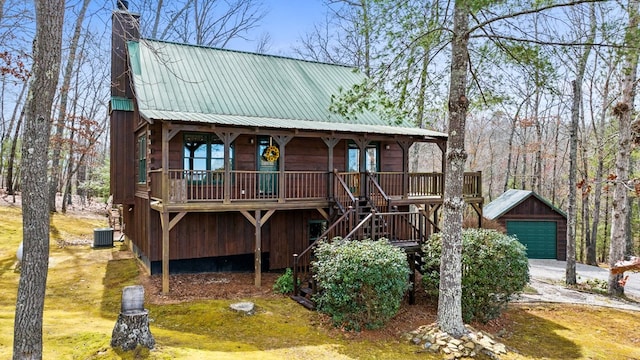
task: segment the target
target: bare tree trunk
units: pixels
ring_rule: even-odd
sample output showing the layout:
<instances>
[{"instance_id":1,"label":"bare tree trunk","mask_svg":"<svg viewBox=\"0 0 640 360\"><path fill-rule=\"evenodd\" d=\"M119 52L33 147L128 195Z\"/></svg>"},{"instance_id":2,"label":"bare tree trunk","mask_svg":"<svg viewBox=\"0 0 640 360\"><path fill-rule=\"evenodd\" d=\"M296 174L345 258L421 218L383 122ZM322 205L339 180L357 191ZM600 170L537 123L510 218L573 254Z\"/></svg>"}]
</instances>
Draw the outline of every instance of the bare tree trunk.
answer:
<instances>
[{"instance_id":1,"label":"bare tree trunk","mask_svg":"<svg viewBox=\"0 0 640 360\"><path fill-rule=\"evenodd\" d=\"M595 177L596 181L594 185L594 200L593 219L591 231L591 238L587 246L586 253L586 263L590 265L597 265L597 250L598 228L600 220L602 189L602 180L604 177L604 137L601 133L605 127L607 110L609 107L609 89L610 81L613 70L613 62L611 62L604 86L602 96L602 107L597 126L595 120L592 121L592 130L596 140L596 145L595 147L597 162ZM604 237L606 240L606 231ZM604 263L604 255L602 260ZM605 212L608 213L608 208Z\"/></svg>"},{"instance_id":2,"label":"bare tree trunk","mask_svg":"<svg viewBox=\"0 0 640 360\"><path fill-rule=\"evenodd\" d=\"M557 178L558 168L558 157L559 145L560 111L560 107L558 107L558 113L556 116L556 120L554 132L555 133L554 140L554 153L555 155L553 159L553 167L552 174L554 179ZM551 198L552 204L556 205L556 193L557 193L555 180L552 184L552 193Z\"/></svg>"},{"instance_id":3,"label":"bare tree trunk","mask_svg":"<svg viewBox=\"0 0 640 360\"><path fill-rule=\"evenodd\" d=\"M627 206L628 211L626 215L625 224L626 241L624 254L625 258L634 255L634 251L633 246L634 242L634 238L632 230L633 206L633 197L629 196L628 195L627 200L628 203ZM630 156L629 174L634 174L635 163L634 159Z\"/></svg>"},{"instance_id":4,"label":"bare tree trunk","mask_svg":"<svg viewBox=\"0 0 640 360\"><path fill-rule=\"evenodd\" d=\"M567 214L566 263L566 284L571 285L576 285L576 242L575 238L576 220L576 173L577 151L577 137L579 110L579 102L581 98L581 86L578 81L573 80L572 85L574 95L572 109L572 116L570 130L570 155L569 178L569 201Z\"/></svg>"},{"instance_id":5,"label":"bare tree trunk","mask_svg":"<svg viewBox=\"0 0 640 360\"><path fill-rule=\"evenodd\" d=\"M517 125L520 112L525 102L529 99L528 95L518 107L516 112L512 119L511 127L510 132L508 143L508 148L509 148L507 160L505 181L504 183L503 192L506 192L509 188L509 182L511 174L511 168L513 153L513 144L516 132ZM517 160L516 162L516 167L513 172L515 175L517 172ZM514 185L515 183L515 177L514 179Z\"/></svg>"},{"instance_id":6,"label":"bare tree trunk","mask_svg":"<svg viewBox=\"0 0 640 360\"><path fill-rule=\"evenodd\" d=\"M622 71L622 95L620 101L614 108L614 113L619 121L618 151L615 164L616 176L612 205L612 217L609 262L610 266L614 266L616 262L623 260L626 246L626 237L630 235L626 233L626 221L628 209L627 192L627 183L629 175L631 140L631 117L633 109L636 76L638 63L638 51L632 47L637 41L637 34L640 17L638 13L639 2L635 0L630 0L628 8L629 24L625 38L626 49L624 53L624 63ZM624 288L620 283L623 274L614 275L610 273L608 281L608 294L613 295L620 295L624 294Z\"/></svg>"},{"instance_id":7,"label":"bare tree trunk","mask_svg":"<svg viewBox=\"0 0 640 360\"><path fill-rule=\"evenodd\" d=\"M11 195L15 195L14 173L15 163L18 139L20 135L20 131L21 127L25 114L25 109L23 108L17 121L16 126L15 132L13 137L8 161L6 177L6 186L7 194Z\"/></svg>"},{"instance_id":8,"label":"bare tree trunk","mask_svg":"<svg viewBox=\"0 0 640 360\"><path fill-rule=\"evenodd\" d=\"M442 330L455 337L461 337L466 331L462 318L461 303L462 288L461 284L462 268L461 263L462 241L462 227L463 211L466 205L462 195L462 187L465 164L467 155L464 146L466 116L469 102L466 96L467 74L469 63L468 45L469 37L469 16L470 12L467 0L456 0L454 7L454 19L451 54L451 69L448 105L449 109L448 144L446 156L446 165L443 220L442 255L441 261L438 309L438 324Z\"/></svg>"},{"instance_id":9,"label":"bare tree trunk","mask_svg":"<svg viewBox=\"0 0 640 360\"><path fill-rule=\"evenodd\" d=\"M84 19L90 0L83 0L83 4L76 20L74 31L69 50L69 57L64 71L62 87L60 93L60 108L58 120L56 124L53 140L51 179L49 189L49 212L56 212L56 196L59 184L60 172L60 165L63 133L67 115L67 104L70 86L81 32Z\"/></svg>"},{"instance_id":10,"label":"bare tree trunk","mask_svg":"<svg viewBox=\"0 0 640 360\"><path fill-rule=\"evenodd\" d=\"M0 139L0 162L3 162L4 156L5 145L5 141L6 137L10 135L13 130L14 125L19 128L19 126L15 124L20 122L24 113L24 107L22 103L25 94L28 87L28 81L25 81L22 88L15 105L9 125L7 129L3 134L2 139ZM15 148L14 144L16 139L12 143L13 157L15 157ZM0 164L0 177L2 173L2 164ZM11 167L13 166L13 159L10 159ZM19 110L22 105L22 111ZM8 184L6 180L4 184ZM13 174L10 175L13 176Z\"/></svg>"},{"instance_id":11,"label":"bare tree trunk","mask_svg":"<svg viewBox=\"0 0 640 360\"><path fill-rule=\"evenodd\" d=\"M566 267L566 278L565 280L567 285L575 285L577 281L576 276L576 250L575 246L576 236L576 190L578 131L580 116L580 110L582 106L582 85L586 66L591 49L591 45L585 45L580 58L576 66L576 79L572 83L574 96L571 111L570 148L569 191L569 200L567 218L567 240ZM595 38L596 28L595 5L590 3L590 30L586 44L592 43ZM583 223L588 223L588 219L583 218ZM587 170L585 164L585 177ZM583 202L588 200L583 198Z\"/></svg>"},{"instance_id":12,"label":"bare tree trunk","mask_svg":"<svg viewBox=\"0 0 640 360\"><path fill-rule=\"evenodd\" d=\"M22 147L22 185L24 189L22 198L24 251L16 304L14 328L13 359L41 359L43 346L42 339L42 323L49 258L49 215L47 203L47 168L51 123L51 112L60 70L62 33L65 2L61 0L36 0L35 4L36 14L36 33L33 46L33 71L27 104L25 129Z\"/></svg>"}]
</instances>

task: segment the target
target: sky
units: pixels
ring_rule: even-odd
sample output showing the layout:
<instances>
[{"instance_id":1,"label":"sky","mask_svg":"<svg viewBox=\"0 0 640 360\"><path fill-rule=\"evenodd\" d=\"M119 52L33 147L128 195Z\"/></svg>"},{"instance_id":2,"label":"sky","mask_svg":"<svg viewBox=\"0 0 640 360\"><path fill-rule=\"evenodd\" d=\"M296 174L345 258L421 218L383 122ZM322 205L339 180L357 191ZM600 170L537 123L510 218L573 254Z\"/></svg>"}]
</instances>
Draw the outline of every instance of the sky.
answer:
<instances>
[{"instance_id":1,"label":"sky","mask_svg":"<svg viewBox=\"0 0 640 360\"><path fill-rule=\"evenodd\" d=\"M262 22L262 26L254 32L253 37L257 39L262 33L269 32L271 40L268 53L278 55L292 55L291 50L302 35L312 30L315 23L320 23L325 19L326 10L322 0L264 0L264 6L268 12ZM229 48L237 50L251 51L255 51L256 46L256 42L247 42L243 40L236 40L230 44Z\"/></svg>"}]
</instances>

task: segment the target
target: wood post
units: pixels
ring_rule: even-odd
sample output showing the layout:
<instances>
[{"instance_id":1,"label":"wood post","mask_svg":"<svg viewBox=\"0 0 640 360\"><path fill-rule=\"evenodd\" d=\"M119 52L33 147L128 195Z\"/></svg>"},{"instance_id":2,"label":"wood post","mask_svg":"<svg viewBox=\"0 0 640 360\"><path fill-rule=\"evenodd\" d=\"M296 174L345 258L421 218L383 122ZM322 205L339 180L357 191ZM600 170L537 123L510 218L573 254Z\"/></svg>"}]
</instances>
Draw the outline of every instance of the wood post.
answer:
<instances>
[{"instance_id":1,"label":"wood post","mask_svg":"<svg viewBox=\"0 0 640 360\"><path fill-rule=\"evenodd\" d=\"M322 138L328 149L328 155L327 170L329 174L328 183L328 190L327 194L330 199L333 199L334 193L334 185L333 187L334 177L331 173L334 172L334 149L340 140L341 139L335 138Z\"/></svg>"},{"instance_id":2,"label":"wood post","mask_svg":"<svg viewBox=\"0 0 640 360\"><path fill-rule=\"evenodd\" d=\"M161 219L162 237L162 291L165 295L169 293L169 261L170 257L169 250L169 213L163 210L160 214Z\"/></svg>"},{"instance_id":3,"label":"wood post","mask_svg":"<svg viewBox=\"0 0 640 360\"><path fill-rule=\"evenodd\" d=\"M256 287L261 287L261 267L262 263L261 258L262 253L261 250L262 245L261 232L261 228L264 223L266 223L271 216L275 211L274 209L270 209L263 217L261 210L255 210L255 217L245 210L241 210L242 215L253 224L255 228L255 237L254 260L254 264L255 278L254 282Z\"/></svg>"}]
</instances>

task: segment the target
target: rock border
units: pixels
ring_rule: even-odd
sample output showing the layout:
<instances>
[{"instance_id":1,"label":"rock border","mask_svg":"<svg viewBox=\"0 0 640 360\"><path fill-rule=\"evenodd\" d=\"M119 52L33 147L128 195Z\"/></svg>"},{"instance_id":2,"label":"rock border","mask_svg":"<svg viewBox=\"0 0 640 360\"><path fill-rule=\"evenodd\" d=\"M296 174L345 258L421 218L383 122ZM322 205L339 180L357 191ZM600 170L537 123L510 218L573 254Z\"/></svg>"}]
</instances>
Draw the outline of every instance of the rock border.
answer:
<instances>
[{"instance_id":1,"label":"rock border","mask_svg":"<svg viewBox=\"0 0 640 360\"><path fill-rule=\"evenodd\" d=\"M415 330L409 332L404 335L404 338L414 345L418 345L429 352L442 354L444 359L449 360L475 357L479 354L483 354L492 359L500 359L500 356L507 354L508 351L505 345L497 341L490 335L475 329L468 325L465 325L468 333L459 338L455 338L440 329L437 323L433 323L429 325L424 325Z\"/></svg>"}]
</instances>

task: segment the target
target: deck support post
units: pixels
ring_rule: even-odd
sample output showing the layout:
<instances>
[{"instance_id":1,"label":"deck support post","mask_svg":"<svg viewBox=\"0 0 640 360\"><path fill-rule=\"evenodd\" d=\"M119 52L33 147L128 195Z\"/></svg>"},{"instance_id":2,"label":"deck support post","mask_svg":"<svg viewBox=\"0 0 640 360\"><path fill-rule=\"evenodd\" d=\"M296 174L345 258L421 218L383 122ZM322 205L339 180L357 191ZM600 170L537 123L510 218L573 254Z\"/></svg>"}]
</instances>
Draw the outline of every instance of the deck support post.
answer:
<instances>
[{"instance_id":1,"label":"deck support post","mask_svg":"<svg viewBox=\"0 0 640 360\"><path fill-rule=\"evenodd\" d=\"M328 190L327 194L330 199L333 199L334 195L334 187L333 183L335 178L331 174L334 170L334 149L340 140L341 139L335 138L322 138L328 149L328 157L327 170L329 174L328 183Z\"/></svg>"},{"instance_id":2,"label":"deck support post","mask_svg":"<svg viewBox=\"0 0 640 360\"><path fill-rule=\"evenodd\" d=\"M401 147L403 155L402 166L403 175L402 176L402 198L407 199L409 195L409 153L409 149L413 142L407 141L397 141L398 145Z\"/></svg>"},{"instance_id":3,"label":"deck support post","mask_svg":"<svg viewBox=\"0 0 640 360\"><path fill-rule=\"evenodd\" d=\"M231 178L230 155L230 151L231 145L236 138L240 135L240 133L230 132L216 132L216 136L221 139L224 144L224 170L223 193L223 203L228 204L231 200Z\"/></svg>"},{"instance_id":4,"label":"deck support post","mask_svg":"<svg viewBox=\"0 0 640 360\"><path fill-rule=\"evenodd\" d=\"M170 257L169 250L169 213L166 211L162 211L160 214L161 219L162 237L162 294L169 294L169 261Z\"/></svg>"},{"instance_id":5,"label":"deck support post","mask_svg":"<svg viewBox=\"0 0 640 360\"><path fill-rule=\"evenodd\" d=\"M255 278L254 283L256 287L261 287L261 267L262 263L261 258L262 253L261 250L262 245L261 232L261 228L264 223L266 223L271 216L275 212L275 208L267 211L263 217L261 210L255 210L255 217L245 210L240 210L244 217L255 227L255 239L254 258Z\"/></svg>"},{"instance_id":6,"label":"deck support post","mask_svg":"<svg viewBox=\"0 0 640 360\"><path fill-rule=\"evenodd\" d=\"M254 284L257 288L261 286L261 248L262 244L261 233L261 228L262 224L261 219L261 210L255 210L255 238L254 265L255 277Z\"/></svg>"}]
</instances>

